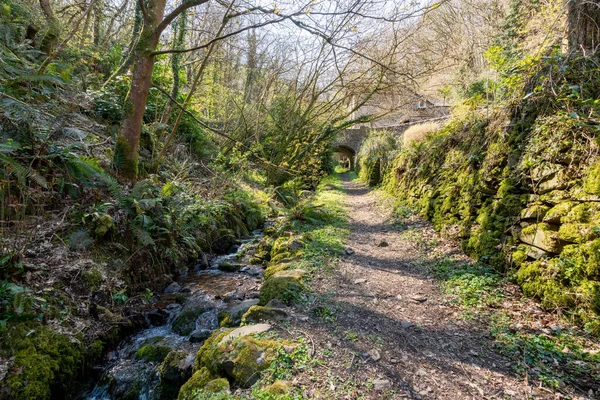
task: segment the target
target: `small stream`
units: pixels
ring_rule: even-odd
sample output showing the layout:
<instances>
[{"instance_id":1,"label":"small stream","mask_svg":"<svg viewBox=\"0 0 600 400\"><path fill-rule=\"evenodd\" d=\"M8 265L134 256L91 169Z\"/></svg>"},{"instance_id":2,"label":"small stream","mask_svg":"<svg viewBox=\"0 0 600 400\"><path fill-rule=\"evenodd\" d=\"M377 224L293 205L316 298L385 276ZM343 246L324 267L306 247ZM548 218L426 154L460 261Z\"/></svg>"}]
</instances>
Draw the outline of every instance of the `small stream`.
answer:
<instances>
[{"instance_id":1,"label":"small stream","mask_svg":"<svg viewBox=\"0 0 600 400\"><path fill-rule=\"evenodd\" d=\"M197 352L206 338L219 327L217 316L219 311L251 299L257 299L262 281L263 267L259 265L249 265L248 261L254 249L262 237L262 231L256 230L251 237L245 239L228 254L214 258L207 269L191 271L166 289L165 293L153 297L151 302L156 309L147 316L149 327L140 331L123 341L105 357L100 376L93 389L81 397L88 400L112 400L125 399L154 400L159 398L159 370L162 362L143 359L137 355L139 349L145 345L164 346L187 353L184 360L185 368L192 366ZM218 269L221 263L228 263L242 267L236 272L224 272Z\"/></svg>"}]
</instances>

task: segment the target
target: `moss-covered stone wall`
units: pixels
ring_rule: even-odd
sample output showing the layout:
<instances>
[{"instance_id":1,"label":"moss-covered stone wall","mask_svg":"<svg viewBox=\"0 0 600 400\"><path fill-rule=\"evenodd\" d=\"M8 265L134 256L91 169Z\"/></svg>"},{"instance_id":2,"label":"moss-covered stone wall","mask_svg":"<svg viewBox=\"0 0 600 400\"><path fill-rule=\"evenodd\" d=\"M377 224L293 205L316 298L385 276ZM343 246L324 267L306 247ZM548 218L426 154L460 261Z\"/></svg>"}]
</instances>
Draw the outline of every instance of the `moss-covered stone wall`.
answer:
<instances>
[{"instance_id":1,"label":"moss-covered stone wall","mask_svg":"<svg viewBox=\"0 0 600 400\"><path fill-rule=\"evenodd\" d=\"M508 269L527 295L540 299L544 308L561 310L591 331L600 332L600 159L598 155L598 125L563 111L538 113L534 103L521 102L512 112L506 107L488 116L475 111L461 118L455 118L421 144L403 150L395 160L393 171L386 176L385 188L400 199L404 205L418 211L432 222L437 230L460 241L465 252L476 259L502 269Z\"/></svg>"}]
</instances>

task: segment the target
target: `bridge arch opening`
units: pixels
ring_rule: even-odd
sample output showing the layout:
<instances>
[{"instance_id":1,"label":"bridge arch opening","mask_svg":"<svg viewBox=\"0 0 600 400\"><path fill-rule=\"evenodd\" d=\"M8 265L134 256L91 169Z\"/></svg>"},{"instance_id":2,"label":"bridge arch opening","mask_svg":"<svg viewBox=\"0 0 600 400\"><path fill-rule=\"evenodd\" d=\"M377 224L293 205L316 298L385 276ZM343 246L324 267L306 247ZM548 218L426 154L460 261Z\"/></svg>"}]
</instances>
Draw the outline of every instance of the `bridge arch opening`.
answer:
<instances>
[{"instance_id":1,"label":"bridge arch opening","mask_svg":"<svg viewBox=\"0 0 600 400\"><path fill-rule=\"evenodd\" d=\"M350 170L354 170L355 166L356 155L356 151L349 146L341 145L337 145L334 149L334 157L343 165L345 162Z\"/></svg>"}]
</instances>

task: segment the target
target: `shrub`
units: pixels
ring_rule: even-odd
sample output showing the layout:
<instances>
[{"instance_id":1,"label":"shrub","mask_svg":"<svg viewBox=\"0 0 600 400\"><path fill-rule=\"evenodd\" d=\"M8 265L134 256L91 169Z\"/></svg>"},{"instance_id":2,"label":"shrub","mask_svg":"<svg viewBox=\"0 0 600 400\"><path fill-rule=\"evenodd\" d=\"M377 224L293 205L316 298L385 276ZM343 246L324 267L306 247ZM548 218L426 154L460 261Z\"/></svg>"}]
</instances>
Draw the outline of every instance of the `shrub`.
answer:
<instances>
[{"instance_id":1,"label":"shrub","mask_svg":"<svg viewBox=\"0 0 600 400\"><path fill-rule=\"evenodd\" d=\"M413 125L406 130L403 136L403 147L406 148L412 144L417 144L421 142L425 139L428 134L439 129L439 125L436 123L425 123L423 124Z\"/></svg>"}]
</instances>

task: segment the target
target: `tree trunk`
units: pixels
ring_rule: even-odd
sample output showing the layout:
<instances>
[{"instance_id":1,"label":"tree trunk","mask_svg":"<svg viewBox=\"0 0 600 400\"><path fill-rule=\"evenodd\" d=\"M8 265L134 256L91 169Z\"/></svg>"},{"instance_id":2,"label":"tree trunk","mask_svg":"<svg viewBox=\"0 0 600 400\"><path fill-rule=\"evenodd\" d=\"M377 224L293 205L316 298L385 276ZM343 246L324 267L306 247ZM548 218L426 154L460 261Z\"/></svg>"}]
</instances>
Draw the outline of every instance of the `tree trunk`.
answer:
<instances>
[{"instance_id":1,"label":"tree trunk","mask_svg":"<svg viewBox=\"0 0 600 400\"><path fill-rule=\"evenodd\" d=\"M98 48L102 40L101 35L102 37L102 28L101 26L104 18L104 14L102 8L103 4L103 0L98 0L94 8L94 15L93 38L93 43L95 48Z\"/></svg>"},{"instance_id":2,"label":"tree trunk","mask_svg":"<svg viewBox=\"0 0 600 400\"><path fill-rule=\"evenodd\" d=\"M600 0L571 0L567 2L568 14L569 46L569 52L581 52L587 55L595 53L600 47Z\"/></svg>"},{"instance_id":3,"label":"tree trunk","mask_svg":"<svg viewBox=\"0 0 600 400\"><path fill-rule=\"evenodd\" d=\"M132 179L137 178L138 166L138 150L147 98L151 84L153 67L155 59L153 55L158 43L160 35L156 28L164 16L165 0L155 0L149 2L143 28L140 37L133 51L133 70L129 96L125 106L125 116L116 145L113 163L124 177Z\"/></svg>"},{"instance_id":4,"label":"tree trunk","mask_svg":"<svg viewBox=\"0 0 600 400\"><path fill-rule=\"evenodd\" d=\"M41 41L40 48L43 52L50 56L59 38L60 32L60 26L58 20L54 14L50 4L49 0L39 0L39 2L47 23L47 31L44 35Z\"/></svg>"}]
</instances>

